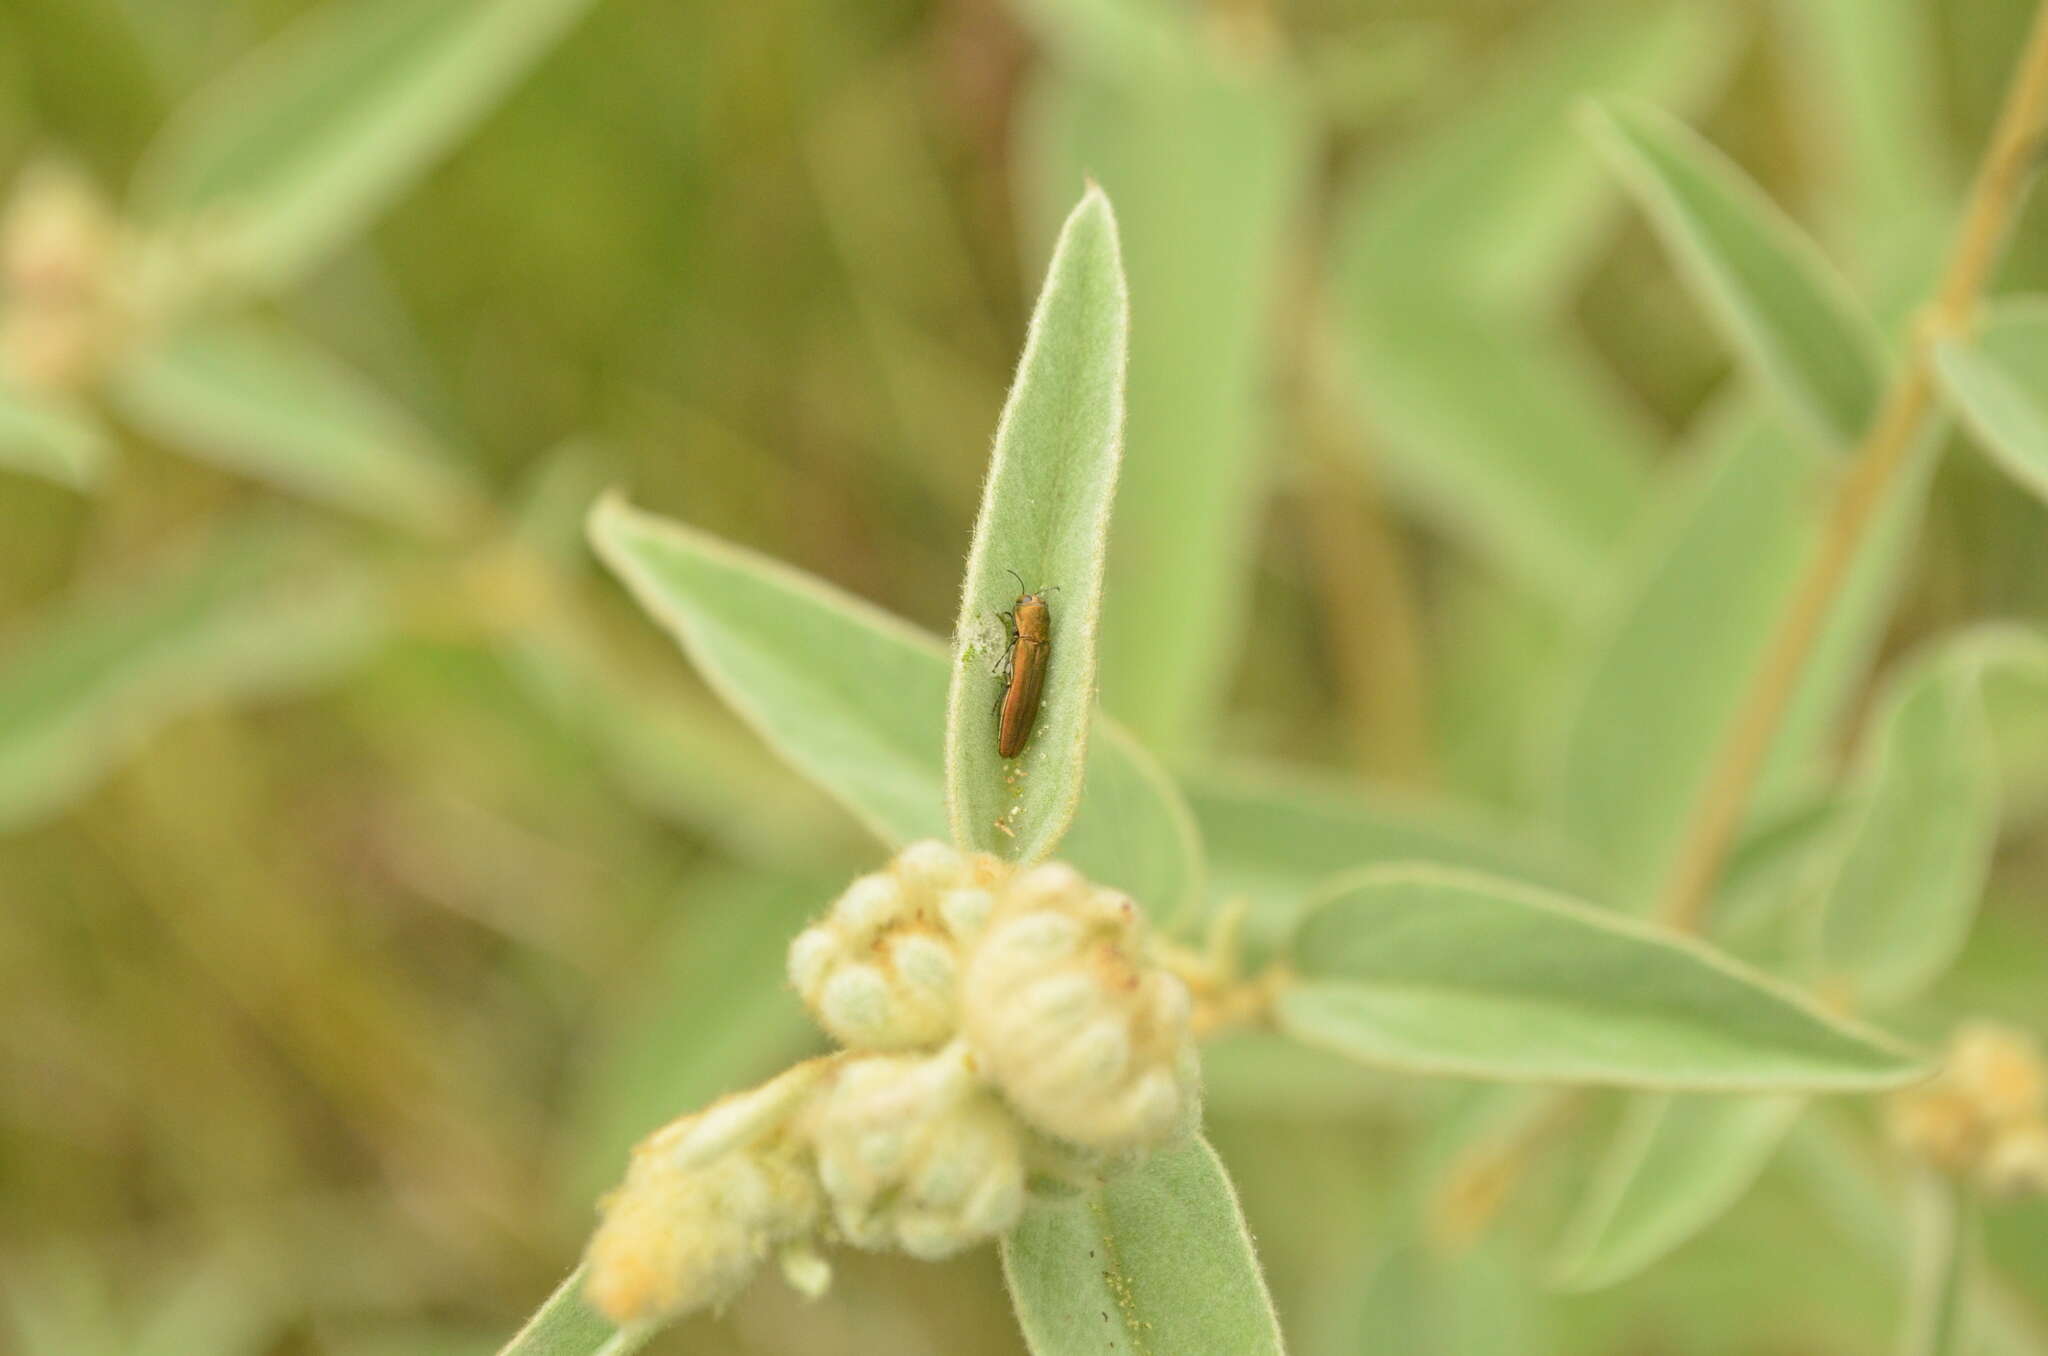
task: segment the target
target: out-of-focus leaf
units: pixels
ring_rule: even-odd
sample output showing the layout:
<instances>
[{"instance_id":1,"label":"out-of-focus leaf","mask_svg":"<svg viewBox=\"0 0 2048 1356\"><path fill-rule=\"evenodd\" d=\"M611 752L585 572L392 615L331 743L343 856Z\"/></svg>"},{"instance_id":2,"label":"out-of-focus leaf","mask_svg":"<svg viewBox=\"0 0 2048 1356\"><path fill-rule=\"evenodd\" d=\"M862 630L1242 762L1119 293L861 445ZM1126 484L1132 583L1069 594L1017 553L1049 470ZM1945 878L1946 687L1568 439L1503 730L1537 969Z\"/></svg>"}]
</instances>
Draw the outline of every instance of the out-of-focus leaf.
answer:
<instances>
[{"instance_id":1,"label":"out-of-focus leaf","mask_svg":"<svg viewBox=\"0 0 2048 1356\"><path fill-rule=\"evenodd\" d=\"M137 181L141 208L155 223L188 226L197 233L204 266L224 272L227 281L270 287L281 286L358 233L481 119L588 7L591 0L335 0L257 50L193 102L151 150Z\"/></svg>"},{"instance_id":2,"label":"out-of-focus leaf","mask_svg":"<svg viewBox=\"0 0 2048 1356\"><path fill-rule=\"evenodd\" d=\"M1027 98L1019 128L1023 200L1051 224L1087 177L1102 182L1117 205L1133 303L1128 432L1103 604L1102 701L1152 747L1176 753L1201 746L1212 730L1243 616L1251 528L1260 498L1261 430L1269 339L1291 213L1300 197L1308 161L1307 120L1287 71L1222 42L1190 21L1158 59L1142 65L1096 62L1076 53L1072 63L1048 68ZM1041 2L1023 7L1036 24L1057 29L1056 6ZM1100 20L1116 7L1094 4L1089 15Z\"/></svg>"},{"instance_id":3,"label":"out-of-focus leaf","mask_svg":"<svg viewBox=\"0 0 2048 1356\"><path fill-rule=\"evenodd\" d=\"M1848 984L1864 1006L1887 1006L1917 995L1949 968L1970 933L1999 827L1999 771L1983 694L1987 670L2002 670L2034 681L2048 697L2048 636L2001 626L1957 635L1898 676L1877 710L1854 791L1855 818L1821 908L1819 946L1827 982Z\"/></svg>"},{"instance_id":4,"label":"out-of-focus leaf","mask_svg":"<svg viewBox=\"0 0 2048 1356\"><path fill-rule=\"evenodd\" d=\"M0 386L0 467L35 475L76 488L86 488L98 483L112 454L106 432L88 412L59 401L35 398Z\"/></svg>"},{"instance_id":5,"label":"out-of-focus leaf","mask_svg":"<svg viewBox=\"0 0 2048 1356\"><path fill-rule=\"evenodd\" d=\"M785 566L699 532L607 499L593 511L590 531L597 552L695 661L712 687L780 753L891 846L921 838L945 838L943 736L949 661L936 639L875 608ZM1161 919L1186 914L1200 893L1203 870L1188 811L1175 788L1140 747L1112 723L1099 719L1079 817L1061 854L1093 878L1127 891Z\"/></svg>"},{"instance_id":6,"label":"out-of-focus leaf","mask_svg":"<svg viewBox=\"0 0 2048 1356\"><path fill-rule=\"evenodd\" d=\"M1864 1134L1856 1133L1820 1108L1800 1120L1786 1142L1785 1160L1795 1178L1835 1221L1842 1242L1895 1273L1906 1272L1913 1264L1908 1250L1915 1231L1897 1196L1896 1174L1874 1160ZM2034 1299L1985 1269L1978 1277L1970 1318L1985 1351L2002 1356L2044 1356L2048 1351L2048 1332L2043 1331Z\"/></svg>"},{"instance_id":7,"label":"out-of-focus leaf","mask_svg":"<svg viewBox=\"0 0 2048 1356\"><path fill-rule=\"evenodd\" d=\"M1450 1076L1619 1085L1664 1090L1776 1091L1869 1089L1897 1085L1922 1073L1917 1058L1876 1031L1829 1015L1803 997L1701 943L1522 885L1431 865L1373 868L1333 885L1302 922L1291 947L1292 978L1275 1003L1282 1030L1371 1064Z\"/></svg>"},{"instance_id":8,"label":"out-of-focus leaf","mask_svg":"<svg viewBox=\"0 0 2048 1356\"><path fill-rule=\"evenodd\" d=\"M1136 1352L1228 1352L1235 1356L1279 1356L1285 1346L1252 1242L1227 1174L1208 1143L1197 1139L1183 1147L1155 1153L1142 1165L1079 1199L1032 1204L1002 1245L1003 1270L1032 1356L1120 1356Z\"/></svg>"},{"instance_id":9,"label":"out-of-focus leaf","mask_svg":"<svg viewBox=\"0 0 2048 1356\"><path fill-rule=\"evenodd\" d=\"M1893 262L1903 221L1908 239L1918 235L1917 221L1952 211L1952 168L1946 155L1940 50L1926 7L1913 0L1781 0L1775 6L1792 72L1803 92L1800 124L1823 159L1818 175L1832 191L1823 207L1840 230L1822 233L1822 239L1840 239L1874 267Z\"/></svg>"},{"instance_id":10,"label":"out-of-focus leaf","mask_svg":"<svg viewBox=\"0 0 2048 1356\"><path fill-rule=\"evenodd\" d=\"M1646 1095L1634 1098L1567 1236L1556 1271L1557 1283L1569 1289L1592 1290L1620 1282L1654 1263L1713 1222L1747 1191L1767 1164L1805 1104L1800 1097L1715 1097Z\"/></svg>"},{"instance_id":11,"label":"out-of-focus leaf","mask_svg":"<svg viewBox=\"0 0 2048 1356\"><path fill-rule=\"evenodd\" d=\"M1574 865L1565 851L1474 811L1271 770L1236 766L1189 780L1188 795L1209 857L1218 896L1247 903L1246 940L1260 953L1284 943L1318 888L1335 875L1371 865L1399 861L1427 861L1476 870L1574 893L1591 889L1590 873Z\"/></svg>"},{"instance_id":12,"label":"out-of-focus leaf","mask_svg":"<svg viewBox=\"0 0 2048 1356\"><path fill-rule=\"evenodd\" d=\"M1977 1220L1970 1186L1939 1174L1922 1170L1913 1181L1908 1213L1910 1260L1904 1333L1900 1347L1903 1356L1965 1356L1977 1348L1972 1330L1970 1288L1977 1248Z\"/></svg>"},{"instance_id":13,"label":"out-of-focus leaf","mask_svg":"<svg viewBox=\"0 0 2048 1356\"><path fill-rule=\"evenodd\" d=\"M1993 461L2036 497L2048 498L2048 296L2026 296L1996 303L1981 328L1970 338L1944 340L1935 347L1935 369L1950 407Z\"/></svg>"},{"instance_id":14,"label":"out-of-focus leaf","mask_svg":"<svg viewBox=\"0 0 2048 1356\"><path fill-rule=\"evenodd\" d=\"M1613 873L1621 908L1639 912L1651 907L1719 749L1816 540L1815 487L1824 469L1750 411L1738 408L1716 423L1684 472L1673 507L1648 521L1638 550L1621 572L1633 582L1594 643L1575 699L1560 723L1552 806L1564 833ZM1764 782L1767 798L1802 770L1833 733L1843 704L1869 660L1910 549L1934 460L1932 444L1915 453L1866 539L1780 730Z\"/></svg>"},{"instance_id":15,"label":"out-of-focus leaf","mask_svg":"<svg viewBox=\"0 0 2048 1356\"><path fill-rule=\"evenodd\" d=\"M1606 562L1632 522L1644 493L1650 442L1646 428L1598 388L1594 374L1553 337L1537 344L1445 296L1443 286L1359 286L1338 282L1345 348L1356 377L1357 400L1371 430L1377 470L1397 492L1496 563L1522 577L1568 611L1580 611L1601 595Z\"/></svg>"},{"instance_id":16,"label":"out-of-focus leaf","mask_svg":"<svg viewBox=\"0 0 2048 1356\"><path fill-rule=\"evenodd\" d=\"M1652 108L1617 100L1593 109L1587 127L1640 201L1698 295L1759 383L1778 394L1806 431L1823 447L1846 448L1860 438L1875 413L1883 370L1875 326L1818 248L1725 156L1678 121Z\"/></svg>"},{"instance_id":17,"label":"out-of-focus leaf","mask_svg":"<svg viewBox=\"0 0 2048 1356\"><path fill-rule=\"evenodd\" d=\"M366 655L382 631L381 606L369 579L331 554L293 538L277 524L235 525L175 556L123 577L121 589L64 601L0 648L0 828L17 826L59 811L163 723L185 711L315 684Z\"/></svg>"},{"instance_id":18,"label":"out-of-focus leaf","mask_svg":"<svg viewBox=\"0 0 2048 1356\"><path fill-rule=\"evenodd\" d=\"M1375 1267L1365 1282L1357 1305L1358 1319L1345 1351L1401 1353L1405 1356L1520 1356L1546 1348L1532 1342L1532 1330L1541 1328L1542 1314L1496 1252L1489 1248L1442 1256L1422 1245L1398 1246Z\"/></svg>"},{"instance_id":19,"label":"out-of-focus leaf","mask_svg":"<svg viewBox=\"0 0 2048 1356\"><path fill-rule=\"evenodd\" d=\"M1521 35L1496 65L1499 77L1475 90L1463 78L1452 81L1445 100L1454 113L1441 129L1415 140L1392 165L1373 164L1360 178L1344 212L1349 223L1340 236L1346 270L1358 281L1403 286L1416 280L1451 280L1483 309L1545 310L1596 254L1618 204L1594 157L1573 133L1570 112L1586 96L1635 96L1686 109L1717 86L1738 33L1725 6L1679 4L1568 10L1533 34Z\"/></svg>"},{"instance_id":20,"label":"out-of-focus leaf","mask_svg":"<svg viewBox=\"0 0 2048 1356\"><path fill-rule=\"evenodd\" d=\"M582 1297L584 1273L581 1267L570 1274L517 1334L501 1350L498 1356L628 1356L642 1347L654 1331L622 1332L585 1303Z\"/></svg>"},{"instance_id":21,"label":"out-of-focus leaf","mask_svg":"<svg viewBox=\"0 0 2048 1356\"><path fill-rule=\"evenodd\" d=\"M113 377L113 398L138 425L182 451L288 490L419 531L449 529L474 507L474 490L423 428L354 373L284 330L245 323L211 323L146 346Z\"/></svg>"},{"instance_id":22,"label":"out-of-focus leaf","mask_svg":"<svg viewBox=\"0 0 2048 1356\"><path fill-rule=\"evenodd\" d=\"M946 805L954 839L964 846L1027 862L1046 857L1070 825L1080 798L1096 687L1098 618L1105 556L1124 433L1124 387L1129 311L1114 213L1100 189L1090 187L1060 233L1032 321L1019 368L1003 411L970 550L956 630L945 730ZM1027 743L1011 759L1000 756L991 667L1001 657L1005 631L998 615L1013 607L1023 589L1048 596L1050 661L1042 663L1042 697Z\"/></svg>"}]
</instances>

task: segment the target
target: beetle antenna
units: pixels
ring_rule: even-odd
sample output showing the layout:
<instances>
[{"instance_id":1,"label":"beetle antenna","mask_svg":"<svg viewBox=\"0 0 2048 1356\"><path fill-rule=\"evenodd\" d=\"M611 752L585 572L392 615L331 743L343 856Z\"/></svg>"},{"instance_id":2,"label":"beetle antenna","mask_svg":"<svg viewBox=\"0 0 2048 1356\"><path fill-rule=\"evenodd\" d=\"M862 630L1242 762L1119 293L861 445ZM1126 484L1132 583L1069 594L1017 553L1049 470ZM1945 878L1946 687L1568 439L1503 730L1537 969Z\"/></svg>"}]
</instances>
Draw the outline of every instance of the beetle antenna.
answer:
<instances>
[{"instance_id":1,"label":"beetle antenna","mask_svg":"<svg viewBox=\"0 0 2048 1356\"><path fill-rule=\"evenodd\" d=\"M1022 576L1012 568L1005 571L1012 574L1019 584L1020 594L1028 595L1030 592L1029 588L1025 585Z\"/></svg>"}]
</instances>

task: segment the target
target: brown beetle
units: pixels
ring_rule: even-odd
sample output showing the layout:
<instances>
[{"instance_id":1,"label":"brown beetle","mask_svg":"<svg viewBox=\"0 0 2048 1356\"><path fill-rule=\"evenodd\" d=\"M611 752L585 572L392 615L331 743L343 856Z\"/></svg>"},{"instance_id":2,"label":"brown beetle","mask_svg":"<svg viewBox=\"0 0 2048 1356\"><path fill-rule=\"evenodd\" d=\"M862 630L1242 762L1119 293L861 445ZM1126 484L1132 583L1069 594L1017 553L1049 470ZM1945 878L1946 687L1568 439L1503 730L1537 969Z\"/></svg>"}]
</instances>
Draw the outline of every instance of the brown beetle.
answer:
<instances>
[{"instance_id":1,"label":"brown beetle","mask_svg":"<svg viewBox=\"0 0 2048 1356\"><path fill-rule=\"evenodd\" d=\"M1037 716L1051 650L1049 606L1043 594L1054 590L1041 589L1037 594L1026 590L1016 601L1013 612L1000 614L1010 623L1011 641L1008 654L1007 681L999 706L998 749L1000 757L1015 758L1025 746ZM1020 589L1025 588L1022 578L1018 576Z\"/></svg>"}]
</instances>

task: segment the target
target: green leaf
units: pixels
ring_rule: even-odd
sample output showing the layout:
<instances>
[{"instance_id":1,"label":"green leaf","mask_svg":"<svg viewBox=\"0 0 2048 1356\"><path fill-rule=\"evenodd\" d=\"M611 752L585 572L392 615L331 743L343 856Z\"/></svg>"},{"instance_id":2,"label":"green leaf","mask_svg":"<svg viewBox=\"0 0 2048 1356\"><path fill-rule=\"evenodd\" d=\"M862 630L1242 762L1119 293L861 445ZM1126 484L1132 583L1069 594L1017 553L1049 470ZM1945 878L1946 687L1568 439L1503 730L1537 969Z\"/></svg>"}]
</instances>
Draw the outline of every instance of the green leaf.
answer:
<instances>
[{"instance_id":1,"label":"green leaf","mask_svg":"<svg viewBox=\"0 0 2048 1356\"><path fill-rule=\"evenodd\" d=\"M1281 1353L1285 1347L1248 1230L1223 1166L1207 1143L1196 1138L1185 1147L1157 1152L1142 1165L1079 1199L1033 1204L1002 1246L1003 1271L1032 1356L1128 1356L1132 1353L1226 1353L1241 1356Z\"/></svg>"},{"instance_id":2,"label":"green leaf","mask_svg":"<svg viewBox=\"0 0 2048 1356\"><path fill-rule=\"evenodd\" d=\"M1876 412L1882 373L1881 350L1873 323L1821 252L1731 161L1680 122L1650 107L1619 101L1590 109L1586 126L1640 202L1734 350L1764 387L1776 391L1807 432L1823 447L1843 448L1859 440Z\"/></svg>"},{"instance_id":3,"label":"green leaf","mask_svg":"<svg viewBox=\"0 0 2048 1356\"><path fill-rule=\"evenodd\" d=\"M1413 141L1390 165L1375 161L1349 196L1341 247L1346 265L1360 280L1403 286L1417 279L1449 279L1485 308L1524 314L1549 310L1597 254L1618 202L1593 156L1574 133L1569 112L1587 96L1632 95L1683 108L1697 104L1719 84L1738 31L1723 6L1680 4L1568 10L1513 37L1492 78L1447 80L1444 102L1452 112L1439 129Z\"/></svg>"},{"instance_id":4,"label":"green leaf","mask_svg":"<svg viewBox=\"0 0 2048 1356\"><path fill-rule=\"evenodd\" d=\"M710 536L607 498L591 514L590 534L598 553L697 664L708 682L774 749L891 845L945 836L943 738L948 662L936 638L798 571ZM1088 793L1062 855L1092 878L1128 891L1162 921L1186 912L1200 895L1203 871L1190 815L1171 782L1140 747L1105 719L1088 751Z\"/></svg>"},{"instance_id":5,"label":"green leaf","mask_svg":"<svg viewBox=\"0 0 2048 1356\"><path fill-rule=\"evenodd\" d=\"M1539 343L1445 296L1442 285L1386 286L1338 278L1336 288L1345 352L1355 373L1358 405L1371 429L1376 472L1408 503L1570 612L1601 596L1608 561L1641 507L1651 443L1646 426L1621 408L1576 350L1553 335Z\"/></svg>"},{"instance_id":6,"label":"green leaf","mask_svg":"<svg viewBox=\"0 0 2048 1356\"><path fill-rule=\"evenodd\" d=\"M1096 646L1103 566L1122 445L1128 305L1115 219L1107 198L1092 185L1061 231L1030 326L1022 359L1002 414L969 556L956 632L945 728L946 803L954 840L961 845L1026 862L1046 857L1069 825L1080 798L1096 683ZM1013 760L999 756L993 666L1003 654L1002 613L1013 607L1020 578L1026 591L1051 594L1049 660L1045 666L1042 701L1028 742Z\"/></svg>"},{"instance_id":7,"label":"green leaf","mask_svg":"<svg viewBox=\"0 0 2048 1356\"><path fill-rule=\"evenodd\" d=\"M1779 0L1773 8L1783 38L1789 78L1797 82L1822 134L1813 143L1821 158L1815 174L1828 191L1824 209L1835 230L1821 233L1823 239L1848 241L1868 265L1890 262L1903 236L1916 246L1920 220L1952 213L1955 187L1942 94L1943 63L1930 12L1915 0Z\"/></svg>"},{"instance_id":8,"label":"green leaf","mask_svg":"<svg viewBox=\"0 0 2048 1356\"><path fill-rule=\"evenodd\" d=\"M55 399L32 397L25 393L0 387L0 467L33 475L75 488L85 489L99 482L112 455L107 433L86 410Z\"/></svg>"},{"instance_id":9,"label":"green leaf","mask_svg":"<svg viewBox=\"0 0 2048 1356\"><path fill-rule=\"evenodd\" d=\"M580 1267L570 1274L517 1334L500 1351L498 1356L628 1356L642 1347L653 1334L653 1330L621 1331L582 1301L584 1274Z\"/></svg>"},{"instance_id":10,"label":"green leaf","mask_svg":"<svg viewBox=\"0 0 2048 1356\"><path fill-rule=\"evenodd\" d=\"M1904 1356L1965 1356L1978 1348L1971 1330L1971 1285L1979 1229L1971 1187L1929 1170L1916 1173L1909 1204L1910 1257L1904 1333L1900 1349Z\"/></svg>"},{"instance_id":11,"label":"green leaf","mask_svg":"<svg viewBox=\"0 0 2048 1356\"><path fill-rule=\"evenodd\" d=\"M191 103L150 151L137 179L140 207L158 225L191 225L199 232L206 262L233 281L268 288L284 285L361 231L473 127L588 8L591 0L334 0L255 52Z\"/></svg>"},{"instance_id":12,"label":"green leaf","mask_svg":"<svg viewBox=\"0 0 2048 1356\"><path fill-rule=\"evenodd\" d=\"M1596 1290L1623 1281L1655 1263L1717 1219L1747 1191L1761 1173L1806 1103L1800 1097L1716 1097L1646 1095L1632 1099L1567 1237L1556 1272L1557 1284L1572 1290Z\"/></svg>"},{"instance_id":13,"label":"green leaf","mask_svg":"<svg viewBox=\"0 0 2048 1356\"><path fill-rule=\"evenodd\" d=\"M1876 1031L1829 1015L1809 1000L1701 943L1526 886L1430 865L1372 868L1334 884L1304 919L1292 946L1293 980L1280 993L1275 1010L1284 1031L1370 1064L1449 1076L1717 1091L1860 1090L1898 1085L1922 1073L1917 1058Z\"/></svg>"},{"instance_id":14,"label":"green leaf","mask_svg":"<svg viewBox=\"0 0 2048 1356\"><path fill-rule=\"evenodd\" d=\"M2048 296L2024 296L1996 302L1976 335L1943 340L1934 348L1935 371L1949 405L1979 445L2017 483L2037 497L2048 499L2048 310Z\"/></svg>"},{"instance_id":15,"label":"green leaf","mask_svg":"<svg viewBox=\"0 0 2048 1356\"><path fill-rule=\"evenodd\" d=\"M1565 834L1612 873L1623 909L1641 913L1653 904L1725 737L1817 539L1816 490L1826 469L1745 406L1722 411L1680 473L1670 504L1643 524L1638 547L1617 571L1632 582L1597 633L1558 729L1551 797L1554 816ZM1879 636L1911 548L1934 459L1931 440L1900 475L1852 569L1773 747L1764 787L1766 802L1807 769L1830 740Z\"/></svg>"},{"instance_id":16,"label":"green leaf","mask_svg":"<svg viewBox=\"0 0 2048 1356\"><path fill-rule=\"evenodd\" d=\"M1262 496L1267 370L1287 235L1309 163L1308 119L1286 71L1207 38L1190 16L1160 9L1157 22L1181 19L1179 39L1148 64L1101 62L1070 51L1072 62L1048 67L1022 106L1019 133L1020 198L1053 226L1087 175L1099 180L1115 202L1138 322L1131 334L1128 424L1100 633L1102 703L1153 747L1182 758L1212 736L1244 618L1253 532ZM1050 26L1061 19L1040 2L1028 12ZM1087 17L1104 21L1117 7L1090 3Z\"/></svg>"},{"instance_id":17,"label":"green leaf","mask_svg":"<svg viewBox=\"0 0 2048 1356\"><path fill-rule=\"evenodd\" d=\"M322 680L366 655L382 631L381 609L370 582L350 566L273 524L245 522L144 568L123 571L119 588L63 601L0 649L0 829L20 826L61 810L167 721L189 710L299 688Z\"/></svg>"},{"instance_id":18,"label":"green leaf","mask_svg":"<svg viewBox=\"0 0 2048 1356\"><path fill-rule=\"evenodd\" d=\"M111 390L116 402L137 425L180 451L301 495L420 532L447 531L476 510L476 492L420 425L356 374L283 329L246 322L219 322L179 333L147 346L114 375Z\"/></svg>"},{"instance_id":19,"label":"green leaf","mask_svg":"<svg viewBox=\"0 0 2048 1356\"><path fill-rule=\"evenodd\" d=\"M1246 938L1257 954L1279 947L1292 932L1316 889L1337 874L1386 862L1425 860L1486 872L1562 890L1582 892L1589 888L1589 872L1572 863L1567 852L1475 810L1302 775L1239 765L1188 780L1186 789L1212 868L1217 895L1247 902Z\"/></svg>"},{"instance_id":20,"label":"green leaf","mask_svg":"<svg viewBox=\"0 0 2048 1356\"><path fill-rule=\"evenodd\" d=\"M2014 627L1985 627L1953 638L1896 677L1878 707L1852 793L1856 808L1840 863L1826 889L1820 916L1819 945L1826 979L1851 985L1860 1006L1889 1006L1916 996L1941 975L1959 954L1975 920L1999 827L2000 773L1983 693L1987 672L1997 670L2048 681L2048 637Z\"/></svg>"}]
</instances>

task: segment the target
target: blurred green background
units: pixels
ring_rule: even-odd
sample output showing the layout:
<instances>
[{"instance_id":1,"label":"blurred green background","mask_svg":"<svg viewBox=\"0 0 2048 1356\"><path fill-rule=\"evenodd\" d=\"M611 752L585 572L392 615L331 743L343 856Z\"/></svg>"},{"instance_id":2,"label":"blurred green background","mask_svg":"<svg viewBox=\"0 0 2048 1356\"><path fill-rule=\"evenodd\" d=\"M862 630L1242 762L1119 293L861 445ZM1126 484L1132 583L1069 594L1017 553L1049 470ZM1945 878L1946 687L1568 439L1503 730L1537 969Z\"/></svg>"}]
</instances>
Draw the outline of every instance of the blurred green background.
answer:
<instances>
[{"instance_id":1,"label":"blurred green background","mask_svg":"<svg viewBox=\"0 0 2048 1356\"><path fill-rule=\"evenodd\" d=\"M465 482L453 520L419 533L362 486L335 492L212 448L206 403L168 372L105 401L106 466L88 490L0 467L0 813L0 1351L374 1355L490 1352L568 1267L628 1143L663 1119L777 1067L814 1040L780 978L785 937L880 849L762 748L584 559L580 512L604 485L834 581L933 631L951 616L980 473L1053 224L1092 173L1117 201L1134 292L1130 449L1105 608L1104 702L1180 770L1249 757L1533 818L1560 702L1616 563L1649 543L1732 376L1722 346L1571 122L1578 94L1627 89L1686 115L1812 230L1886 315L1920 295L2029 15L2021 0L1785 0L1687 5L1511 0L709 4L600 0L358 233L240 307L352 375L343 406ZM1210 1113L1301 1352L1858 1352L1890 1347L1895 1242L1777 1170L1731 1217L1647 1277L1593 1297L1546 1296L1542 1261L1585 1162L1559 1151L1476 1244L1432 1242L1412 1224L1435 1163L1514 1111L1494 1095L1338 1074L1254 1047L1220 1050ZM0 0L0 179L60 152L119 206L176 112L309 8L286 0ZM845 1254L832 1295L806 1306L774 1281L654 1348L676 1352L1018 1352L993 1252L937 1267ZM1971 457L1945 460L1884 652L1969 618L2048 618L2043 510ZM2047 843L2008 841L1985 924L1941 1006L2048 1026ZM1993 1219L1994 1247L2036 1323L2048 1288L2048 1212L2035 1204ZM2048 285L2048 218L2025 220L2002 286ZM323 414L257 369L287 443ZM1486 459L1527 445L1526 484Z\"/></svg>"}]
</instances>

